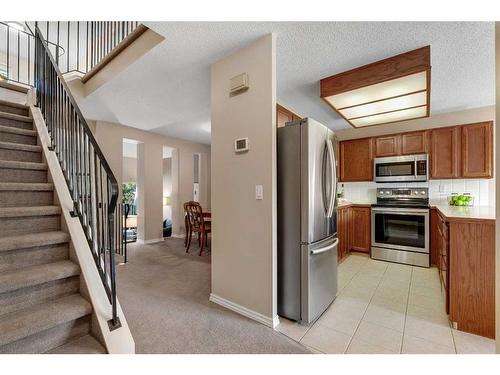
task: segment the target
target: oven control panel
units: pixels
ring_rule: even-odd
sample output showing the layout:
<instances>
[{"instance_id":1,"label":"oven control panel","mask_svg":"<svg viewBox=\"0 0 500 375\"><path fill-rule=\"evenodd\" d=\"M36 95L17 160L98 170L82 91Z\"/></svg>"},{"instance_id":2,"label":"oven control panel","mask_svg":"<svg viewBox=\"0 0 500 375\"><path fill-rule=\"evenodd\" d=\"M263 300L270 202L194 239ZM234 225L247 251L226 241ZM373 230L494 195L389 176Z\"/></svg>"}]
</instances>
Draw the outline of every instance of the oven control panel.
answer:
<instances>
[{"instance_id":1,"label":"oven control panel","mask_svg":"<svg viewBox=\"0 0 500 375\"><path fill-rule=\"evenodd\" d=\"M396 199L413 198L428 199L428 187L421 187L419 188L377 188L377 198L389 198Z\"/></svg>"}]
</instances>

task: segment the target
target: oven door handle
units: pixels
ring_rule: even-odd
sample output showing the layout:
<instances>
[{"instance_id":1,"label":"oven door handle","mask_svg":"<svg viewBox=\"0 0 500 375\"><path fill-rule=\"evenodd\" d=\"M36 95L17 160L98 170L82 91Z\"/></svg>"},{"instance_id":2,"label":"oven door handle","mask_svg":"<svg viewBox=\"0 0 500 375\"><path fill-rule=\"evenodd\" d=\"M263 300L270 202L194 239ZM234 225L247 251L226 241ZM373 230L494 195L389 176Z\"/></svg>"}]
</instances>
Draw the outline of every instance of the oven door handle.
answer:
<instances>
[{"instance_id":1,"label":"oven door handle","mask_svg":"<svg viewBox=\"0 0 500 375\"><path fill-rule=\"evenodd\" d=\"M394 207L386 208L376 207L372 207L372 212L390 213L403 214L420 214L418 213L425 214L429 214L429 209L425 208L402 208Z\"/></svg>"}]
</instances>

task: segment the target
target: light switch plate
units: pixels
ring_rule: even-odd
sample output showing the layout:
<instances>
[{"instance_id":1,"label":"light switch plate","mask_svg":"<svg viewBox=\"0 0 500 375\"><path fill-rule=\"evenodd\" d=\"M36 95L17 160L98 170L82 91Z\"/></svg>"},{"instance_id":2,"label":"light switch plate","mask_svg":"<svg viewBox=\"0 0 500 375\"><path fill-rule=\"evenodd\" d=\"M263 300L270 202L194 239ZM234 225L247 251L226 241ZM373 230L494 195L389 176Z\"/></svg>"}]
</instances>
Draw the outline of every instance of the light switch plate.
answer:
<instances>
[{"instance_id":1,"label":"light switch plate","mask_svg":"<svg viewBox=\"0 0 500 375\"><path fill-rule=\"evenodd\" d=\"M258 200L262 200L263 198L263 185L256 185L255 188L255 199Z\"/></svg>"}]
</instances>

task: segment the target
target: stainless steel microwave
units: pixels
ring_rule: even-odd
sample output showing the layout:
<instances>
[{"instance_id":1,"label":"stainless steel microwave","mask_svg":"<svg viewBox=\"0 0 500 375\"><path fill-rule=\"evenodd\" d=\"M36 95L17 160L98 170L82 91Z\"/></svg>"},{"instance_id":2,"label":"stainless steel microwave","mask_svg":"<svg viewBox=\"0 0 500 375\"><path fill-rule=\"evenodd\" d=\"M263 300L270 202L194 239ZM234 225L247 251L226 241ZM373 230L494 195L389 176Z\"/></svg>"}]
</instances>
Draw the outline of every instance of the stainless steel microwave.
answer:
<instances>
[{"instance_id":1,"label":"stainless steel microwave","mask_svg":"<svg viewBox=\"0 0 500 375\"><path fill-rule=\"evenodd\" d=\"M401 182L424 181L428 180L428 154L421 154L417 155L412 155L389 157L374 158L374 182Z\"/></svg>"}]
</instances>

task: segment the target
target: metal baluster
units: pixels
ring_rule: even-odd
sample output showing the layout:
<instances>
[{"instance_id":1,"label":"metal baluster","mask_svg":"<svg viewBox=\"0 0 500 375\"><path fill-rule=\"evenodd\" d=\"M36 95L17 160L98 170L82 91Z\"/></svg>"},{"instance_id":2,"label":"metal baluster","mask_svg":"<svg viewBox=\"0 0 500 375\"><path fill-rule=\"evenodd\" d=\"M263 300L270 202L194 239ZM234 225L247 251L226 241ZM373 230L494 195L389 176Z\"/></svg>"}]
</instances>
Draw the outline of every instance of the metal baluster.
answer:
<instances>
[{"instance_id":1,"label":"metal baluster","mask_svg":"<svg viewBox=\"0 0 500 375\"><path fill-rule=\"evenodd\" d=\"M80 58L79 60L80 52L80 23L81 22L77 21L77 65L76 70L79 71L80 65Z\"/></svg>"}]
</instances>

